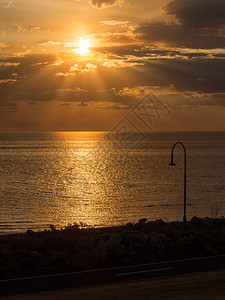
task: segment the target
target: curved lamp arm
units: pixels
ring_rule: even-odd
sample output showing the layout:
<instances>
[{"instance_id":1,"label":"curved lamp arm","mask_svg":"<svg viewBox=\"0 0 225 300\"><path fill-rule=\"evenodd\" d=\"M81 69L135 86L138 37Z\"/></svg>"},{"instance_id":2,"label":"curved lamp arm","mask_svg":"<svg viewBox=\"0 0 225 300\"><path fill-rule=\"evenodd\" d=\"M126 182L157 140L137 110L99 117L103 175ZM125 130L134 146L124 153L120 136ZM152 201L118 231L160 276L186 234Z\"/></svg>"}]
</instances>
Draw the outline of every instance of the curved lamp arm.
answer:
<instances>
[{"instance_id":1,"label":"curved lamp arm","mask_svg":"<svg viewBox=\"0 0 225 300\"><path fill-rule=\"evenodd\" d=\"M183 147L184 153L184 212L183 221L185 224L186 220L186 150L184 144L181 142L177 142L173 145L171 153L171 163L168 165L171 167L175 167L176 165L173 160L173 152L176 145L179 144Z\"/></svg>"}]
</instances>

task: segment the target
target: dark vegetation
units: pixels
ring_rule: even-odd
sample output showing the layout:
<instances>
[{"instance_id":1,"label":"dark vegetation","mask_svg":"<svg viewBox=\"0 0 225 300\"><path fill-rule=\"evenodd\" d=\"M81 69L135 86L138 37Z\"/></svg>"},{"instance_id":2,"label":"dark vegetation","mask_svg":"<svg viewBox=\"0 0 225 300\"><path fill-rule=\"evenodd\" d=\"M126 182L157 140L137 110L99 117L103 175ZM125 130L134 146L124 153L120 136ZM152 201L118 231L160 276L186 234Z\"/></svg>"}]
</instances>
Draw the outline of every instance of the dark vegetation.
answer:
<instances>
[{"instance_id":1,"label":"dark vegetation","mask_svg":"<svg viewBox=\"0 0 225 300\"><path fill-rule=\"evenodd\" d=\"M101 228L84 228L86 224L74 224L58 230L52 225L49 229L41 232L36 232L29 230L23 234L17 234L0 236L0 279L2 279L67 272L97 268L121 266L142 263L202 256L206 256L220 254L225 254L225 218L200 218L194 217L188 223L176 222L166 223L161 220L147 222L147 219L141 219L138 223L134 224L129 223L124 226Z\"/></svg>"}]
</instances>

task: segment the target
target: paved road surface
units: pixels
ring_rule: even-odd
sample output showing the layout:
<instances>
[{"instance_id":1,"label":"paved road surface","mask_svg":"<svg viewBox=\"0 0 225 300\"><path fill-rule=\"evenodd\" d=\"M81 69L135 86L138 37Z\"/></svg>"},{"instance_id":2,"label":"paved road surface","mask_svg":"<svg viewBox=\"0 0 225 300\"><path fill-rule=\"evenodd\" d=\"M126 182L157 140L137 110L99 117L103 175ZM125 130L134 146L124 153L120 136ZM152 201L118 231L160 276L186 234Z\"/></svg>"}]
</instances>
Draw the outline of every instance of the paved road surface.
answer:
<instances>
[{"instance_id":1,"label":"paved road surface","mask_svg":"<svg viewBox=\"0 0 225 300\"><path fill-rule=\"evenodd\" d=\"M145 278L176 275L195 272L199 272L213 270L221 268L225 268L225 255L220 255L208 257L196 258L173 261L154 263L144 264L126 267L110 268L60 274L15 279L7 280L0 280L0 296L22 293L34 292L60 289L65 288L72 288L84 285L89 285L106 283L120 281L136 280Z\"/></svg>"}]
</instances>

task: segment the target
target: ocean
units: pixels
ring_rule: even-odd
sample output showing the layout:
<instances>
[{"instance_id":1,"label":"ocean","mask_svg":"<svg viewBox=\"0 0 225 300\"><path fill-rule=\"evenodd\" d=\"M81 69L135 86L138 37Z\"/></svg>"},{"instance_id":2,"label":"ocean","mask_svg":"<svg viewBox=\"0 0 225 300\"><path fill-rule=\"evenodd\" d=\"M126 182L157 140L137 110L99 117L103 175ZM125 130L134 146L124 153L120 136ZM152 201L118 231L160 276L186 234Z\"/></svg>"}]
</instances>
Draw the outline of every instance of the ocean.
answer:
<instances>
[{"instance_id":1,"label":"ocean","mask_svg":"<svg viewBox=\"0 0 225 300\"><path fill-rule=\"evenodd\" d=\"M187 219L194 217L216 216L220 217L224 215L225 201L225 132L204 132L146 133L143 138L133 134L128 139L117 135L110 135L106 132L48 132L46 133L0 133L0 234L7 234L19 232L24 232L29 229L36 230L41 230L49 228L50 224L60 228L73 223L84 223L90 226L111 226L125 224L129 222L136 222L142 218L150 220L162 219L166 221L179 221L183 220L184 174L184 150L179 144L174 148L174 156L175 168L169 168L172 147L175 142L180 141L185 145L187 153Z\"/></svg>"}]
</instances>

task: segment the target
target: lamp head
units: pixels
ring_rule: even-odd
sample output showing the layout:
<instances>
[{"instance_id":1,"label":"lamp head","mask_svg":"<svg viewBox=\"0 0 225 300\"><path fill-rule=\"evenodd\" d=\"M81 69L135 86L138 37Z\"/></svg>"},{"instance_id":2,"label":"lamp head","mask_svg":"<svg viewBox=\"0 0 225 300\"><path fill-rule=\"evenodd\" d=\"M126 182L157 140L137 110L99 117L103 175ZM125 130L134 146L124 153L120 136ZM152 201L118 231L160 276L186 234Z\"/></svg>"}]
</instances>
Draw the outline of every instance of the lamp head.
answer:
<instances>
[{"instance_id":1,"label":"lamp head","mask_svg":"<svg viewBox=\"0 0 225 300\"><path fill-rule=\"evenodd\" d=\"M169 165L172 169L173 168L177 165L172 161L171 162Z\"/></svg>"}]
</instances>

